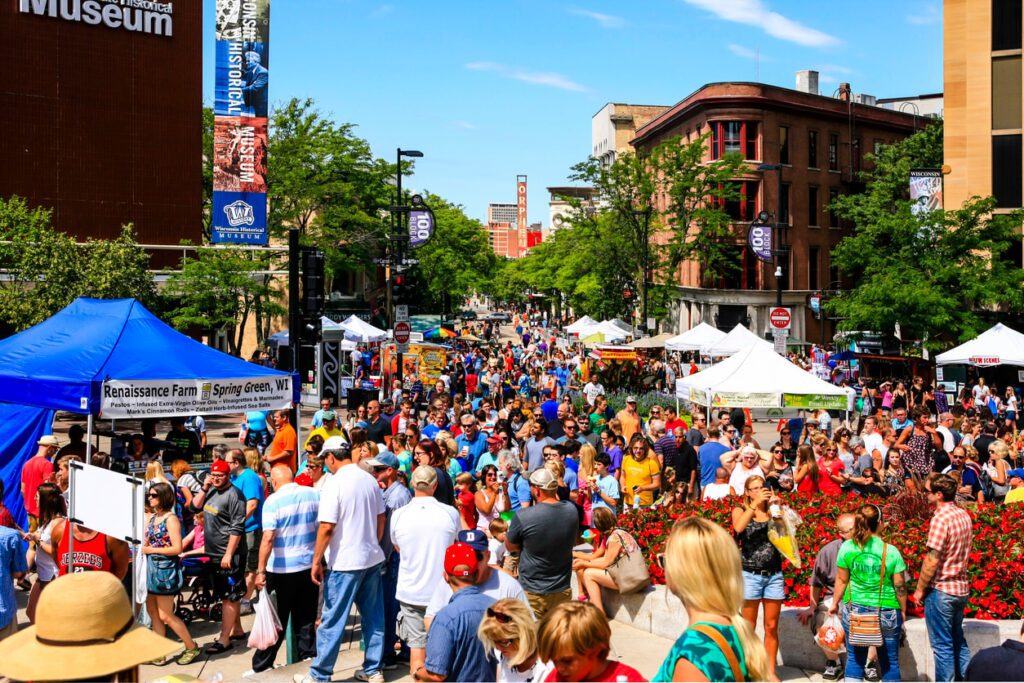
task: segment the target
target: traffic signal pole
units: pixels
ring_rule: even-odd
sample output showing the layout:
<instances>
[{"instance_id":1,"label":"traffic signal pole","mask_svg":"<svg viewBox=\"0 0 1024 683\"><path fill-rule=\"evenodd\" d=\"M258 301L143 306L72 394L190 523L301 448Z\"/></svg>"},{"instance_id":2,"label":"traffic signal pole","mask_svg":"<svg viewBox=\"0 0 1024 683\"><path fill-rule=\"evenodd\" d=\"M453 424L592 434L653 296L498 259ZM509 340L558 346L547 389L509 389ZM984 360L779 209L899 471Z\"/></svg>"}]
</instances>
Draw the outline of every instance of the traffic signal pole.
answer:
<instances>
[{"instance_id":1,"label":"traffic signal pole","mask_svg":"<svg viewBox=\"0 0 1024 683\"><path fill-rule=\"evenodd\" d=\"M292 363L291 367L293 375L298 376L301 388L302 376L300 367L301 321L300 282L300 266L301 254L299 240L299 230L291 227L289 234L289 345ZM300 404L296 404L293 408L291 422L297 431L299 427Z\"/></svg>"},{"instance_id":2,"label":"traffic signal pole","mask_svg":"<svg viewBox=\"0 0 1024 683\"><path fill-rule=\"evenodd\" d=\"M403 379L403 354L398 350L399 346L393 335L395 323L394 294L394 279L397 274L397 267L400 262L401 240L404 210L402 192L402 172L401 167L402 155L400 147L396 155L397 171L396 176L397 196L395 216L396 227L390 243L391 269L391 275L388 279L388 285L391 303L389 314L389 325L392 332L395 345L397 366L396 374L400 384L404 384ZM385 386L385 397L390 394L391 388Z\"/></svg>"}]
</instances>

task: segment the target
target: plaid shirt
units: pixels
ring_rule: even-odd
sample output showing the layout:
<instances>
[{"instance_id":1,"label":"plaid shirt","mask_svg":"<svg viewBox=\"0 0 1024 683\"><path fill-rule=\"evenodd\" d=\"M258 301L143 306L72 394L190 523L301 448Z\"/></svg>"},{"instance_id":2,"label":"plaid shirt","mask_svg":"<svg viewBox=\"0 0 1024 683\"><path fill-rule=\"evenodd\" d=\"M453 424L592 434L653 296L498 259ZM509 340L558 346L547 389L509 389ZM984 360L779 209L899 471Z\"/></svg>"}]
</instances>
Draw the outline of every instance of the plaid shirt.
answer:
<instances>
[{"instance_id":1,"label":"plaid shirt","mask_svg":"<svg viewBox=\"0 0 1024 683\"><path fill-rule=\"evenodd\" d=\"M931 521L926 547L939 553L939 566L932 580L931 587L954 596L967 596L969 591L966 569L973 534L971 517L967 512L952 503L943 503L937 509Z\"/></svg>"}]
</instances>

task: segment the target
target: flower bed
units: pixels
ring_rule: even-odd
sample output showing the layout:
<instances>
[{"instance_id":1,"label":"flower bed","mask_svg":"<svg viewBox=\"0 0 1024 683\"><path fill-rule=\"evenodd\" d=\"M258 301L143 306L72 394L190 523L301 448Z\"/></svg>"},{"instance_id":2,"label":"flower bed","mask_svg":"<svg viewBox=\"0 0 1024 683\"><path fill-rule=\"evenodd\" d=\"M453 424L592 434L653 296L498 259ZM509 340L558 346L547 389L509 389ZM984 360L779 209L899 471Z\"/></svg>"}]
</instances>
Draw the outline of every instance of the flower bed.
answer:
<instances>
[{"instance_id":1,"label":"flower bed","mask_svg":"<svg viewBox=\"0 0 1024 683\"><path fill-rule=\"evenodd\" d=\"M982 619L1015 619L1024 616L1024 505L1003 506L986 504L968 509L974 521L974 536L968 569L971 590L966 616ZM790 497L786 502L804 518L796 536L801 550L802 567L798 569L786 562L784 566L787 599L786 604L799 607L809 604L809 581L815 557L821 546L836 538L835 521L839 514L853 510L865 500L856 496L838 497L818 494L810 497ZM658 560L676 517L695 515L706 517L731 530L732 500L625 512L620 517L620 527L633 534L647 557L653 583L665 584L664 572ZM886 526L882 536L901 551L910 573L909 587L912 591L916 584L926 550L925 546L931 512L922 497L908 494L892 499L866 500L881 505ZM923 607L911 604L908 613L923 617Z\"/></svg>"}]
</instances>

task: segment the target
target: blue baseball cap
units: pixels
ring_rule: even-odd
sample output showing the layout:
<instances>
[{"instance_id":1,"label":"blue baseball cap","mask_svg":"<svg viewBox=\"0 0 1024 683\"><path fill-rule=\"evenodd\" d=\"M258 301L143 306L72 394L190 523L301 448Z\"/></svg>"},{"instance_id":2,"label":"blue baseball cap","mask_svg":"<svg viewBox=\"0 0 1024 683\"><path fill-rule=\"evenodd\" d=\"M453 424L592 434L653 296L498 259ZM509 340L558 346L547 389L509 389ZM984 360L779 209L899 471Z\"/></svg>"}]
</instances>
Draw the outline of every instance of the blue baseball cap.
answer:
<instances>
[{"instance_id":1,"label":"blue baseball cap","mask_svg":"<svg viewBox=\"0 0 1024 683\"><path fill-rule=\"evenodd\" d=\"M387 467L395 469L399 469L399 462L396 455L388 451L382 451L373 458L366 461L370 467Z\"/></svg>"},{"instance_id":2,"label":"blue baseball cap","mask_svg":"<svg viewBox=\"0 0 1024 683\"><path fill-rule=\"evenodd\" d=\"M458 533L458 541L467 545L480 552L488 552L488 538L481 530L463 530Z\"/></svg>"},{"instance_id":3,"label":"blue baseball cap","mask_svg":"<svg viewBox=\"0 0 1024 683\"><path fill-rule=\"evenodd\" d=\"M1008 477L1016 477L1024 479L1024 468L1015 468L1017 469L1012 469L1008 471Z\"/></svg>"}]
</instances>

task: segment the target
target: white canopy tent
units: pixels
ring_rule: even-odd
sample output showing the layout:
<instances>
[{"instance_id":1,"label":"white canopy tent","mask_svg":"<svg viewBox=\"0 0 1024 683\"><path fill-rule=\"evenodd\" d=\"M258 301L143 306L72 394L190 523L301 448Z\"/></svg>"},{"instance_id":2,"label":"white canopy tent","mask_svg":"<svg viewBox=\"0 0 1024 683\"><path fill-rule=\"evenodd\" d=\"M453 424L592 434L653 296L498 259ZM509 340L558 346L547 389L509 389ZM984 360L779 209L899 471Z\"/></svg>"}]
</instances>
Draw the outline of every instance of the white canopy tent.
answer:
<instances>
[{"instance_id":1,"label":"white canopy tent","mask_svg":"<svg viewBox=\"0 0 1024 683\"><path fill-rule=\"evenodd\" d=\"M605 322L607 322L611 324L635 338L641 337L643 333L640 329L632 327L629 323L617 318L613 318Z\"/></svg>"},{"instance_id":2,"label":"white canopy tent","mask_svg":"<svg viewBox=\"0 0 1024 683\"><path fill-rule=\"evenodd\" d=\"M351 341L364 343L384 341L387 337L387 332L379 329L354 315L339 323L345 330L345 338Z\"/></svg>"},{"instance_id":3,"label":"white canopy tent","mask_svg":"<svg viewBox=\"0 0 1024 683\"><path fill-rule=\"evenodd\" d=\"M588 327L598 324L599 323L588 315L584 315L583 317L577 320L565 328L566 333L571 334L577 334Z\"/></svg>"},{"instance_id":4,"label":"white canopy tent","mask_svg":"<svg viewBox=\"0 0 1024 683\"><path fill-rule=\"evenodd\" d=\"M982 367L1000 365L1024 366L1024 334L999 323L972 340L936 356L936 365L964 364Z\"/></svg>"},{"instance_id":5,"label":"white canopy tent","mask_svg":"<svg viewBox=\"0 0 1024 683\"><path fill-rule=\"evenodd\" d=\"M629 343L629 346L633 348L641 349L664 348L667 340L671 338L671 333L662 333L652 337L644 337L633 341Z\"/></svg>"},{"instance_id":6,"label":"white canopy tent","mask_svg":"<svg viewBox=\"0 0 1024 683\"><path fill-rule=\"evenodd\" d=\"M769 350L774 349L772 344L756 335L741 324L737 324L726 336L719 341L701 348L702 355L717 357L732 356L756 345Z\"/></svg>"},{"instance_id":7,"label":"white canopy tent","mask_svg":"<svg viewBox=\"0 0 1024 683\"><path fill-rule=\"evenodd\" d=\"M701 321L696 327L672 337L665 342L665 348L669 351L699 351L705 347L711 346L723 340L727 335L722 331Z\"/></svg>"},{"instance_id":8,"label":"white canopy tent","mask_svg":"<svg viewBox=\"0 0 1024 683\"><path fill-rule=\"evenodd\" d=\"M676 396L708 407L811 408L823 408L845 410L847 406L847 395L844 389L819 379L774 352L772 345L750 346L718 364L697 373L676 380Z\"/></svg>"},{"instance_id":9,"label":"white canopy tent","mask_svg":"<svg viewBox=\"0 0 1024 683\"><path fill-rule=\"evenodd\" d=\"M605 343L624 342L629 335L629 333L619 328L610 321L603 321L584 328L578 334L580 340L586 343Z\"/></svg>"}]
</instances>

